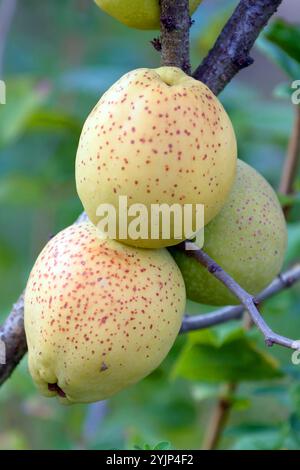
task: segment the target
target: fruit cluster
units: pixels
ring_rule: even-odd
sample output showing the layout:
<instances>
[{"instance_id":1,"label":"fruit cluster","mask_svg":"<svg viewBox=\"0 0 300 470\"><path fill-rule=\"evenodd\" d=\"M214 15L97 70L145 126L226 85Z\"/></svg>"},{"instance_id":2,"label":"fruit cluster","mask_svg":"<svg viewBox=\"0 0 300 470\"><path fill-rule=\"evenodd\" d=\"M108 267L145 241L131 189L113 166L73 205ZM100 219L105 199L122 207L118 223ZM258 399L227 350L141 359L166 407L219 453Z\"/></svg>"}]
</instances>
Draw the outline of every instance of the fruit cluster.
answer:
<instances>
[{"instance_id":1,"label":"fruit cluster","mask_svg":"<svg viewBox=\"0 0 300 470\"><path fill-rule=\"evenodd\" d=\"M25 297L25 327L28 345L30 373L41 392L47 396L58 396L63 403L90 402L105 399L143 378L158 366L170 350L179 331L187 297L200 303L223 305L236 303L236 299L203 267L176 246L181 240L174 235L175 223L166 238L159 229L157 238L148 230L145 237L119 236L119 229L113 240L99 229L100 215L98 208L103 204L114 207L119 217L118 196L126 196L130 204L146 208L138 221L151 226L150 208L153 204L202 205L204 209L205 238L204 249L253 296L266 286L281 269L286 243L286 228L280 205L274 192L265 179L247 164L237 159L236 139L230 119L220 102L206 86L173 67L163 67L158 69L140 69L127 73L103 95L85 122L80 139L76 160L76 181L78 193L90 221L69 227L51 240L40 254L30 274ZM97 0L104 9L123 2ZM156 9L153 16L149 24L156 24ZM193 1L192 9L200 2ZM155 6L156 0L148 3Z\"/></svg>"}]
</instances>

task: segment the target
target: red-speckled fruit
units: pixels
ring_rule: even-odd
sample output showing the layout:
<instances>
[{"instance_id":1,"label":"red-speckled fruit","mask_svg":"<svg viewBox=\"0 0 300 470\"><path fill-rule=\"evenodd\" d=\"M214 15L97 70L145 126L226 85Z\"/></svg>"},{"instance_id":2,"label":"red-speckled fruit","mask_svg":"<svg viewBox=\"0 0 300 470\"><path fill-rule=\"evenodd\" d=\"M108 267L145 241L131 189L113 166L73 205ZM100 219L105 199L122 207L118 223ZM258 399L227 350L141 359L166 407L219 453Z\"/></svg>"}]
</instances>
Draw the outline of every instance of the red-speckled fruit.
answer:
<instances>
[{"instance_id":1,"label":"red-speckled fruit","mask_svg":"<svg viewBox=\"0 0 300 470\"><path fill-rule=\"evenodd\" d=\"M99 205L108 203L114 207L118 213L120 195L128 197L128 206L135 204L144 204L151 215L151 204L183 205L192 203L194 210L197 204L203 204L205 209L205 223L209 222L219 211L225 202L235 178L237 152L235 135L229 117L220 102L204 84L188 76L178 68L170 67L163 67L158 69L139 69L126 74L104 94L85 122L78 147L76 162L76 179L78 194L90 219L96 225L100 219L96 214ZM148 239L133 239L129 236L121 241L130 245L153 248L177 244L180 240L172 236L173 226L169 238L164 239L160 233L158 239L151 238L150 228L151 220L148 216Z\"/></svg>"},{"instance_id":2,"label":"red-speckled fruit","mask_svg":"<svg viewBox=\"0 0 300 470\"><path fill-rule=\"evenodd\" d=\"M237 176L230 195L225 205L219 214L206 227L204 233L205 240L203 249L217 262L245 289L253 295L257 294L270 283L280 271L283 263L287 240L287 234L284 216L276 195L269 183L254 169L238 159ZM229 292L227 288L195 260L173 248L172 252L182 272L186 285L188 298L201 303L216 305L236 304L240 303L233 294Z\"/></svg>"},{"instance_id":3,"label":"red-speckled fruit","mask_svg":"<svg viewBox=\"0 0 300 470\"><path fill-rule=\"evenodd\" d=\"M29 278L25 298L25 327L29 353L29 368L34 381L44 396L58 396L63 403L82 403L103 400L146 376L159 365L169 351L179 331L185 304L185 291L183 279L175 262L167 250L146 250L129 247L115 241L100 239L96 228L89 223L68 227L49 242L38 258Z\"/></svg>"}]
</instances>

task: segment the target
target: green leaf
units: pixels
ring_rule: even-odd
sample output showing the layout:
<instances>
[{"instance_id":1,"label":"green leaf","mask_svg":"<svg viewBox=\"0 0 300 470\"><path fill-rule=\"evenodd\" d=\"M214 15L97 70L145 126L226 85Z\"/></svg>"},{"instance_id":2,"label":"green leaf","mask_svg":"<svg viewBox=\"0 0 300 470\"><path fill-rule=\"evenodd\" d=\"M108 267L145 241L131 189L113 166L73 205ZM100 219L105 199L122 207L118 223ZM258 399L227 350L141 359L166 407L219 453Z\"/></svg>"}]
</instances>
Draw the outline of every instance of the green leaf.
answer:
<instances>
[{"instance_id":1,"label":"green leaf","mask_svg":"<svg viewBox=\"0 0 300 470\"><path fill-rule=\"evenodd\" d=\"M300 255L300 223L289 223L288 226L288 246L286 256L286 262L289 263L299 259Z\"/></svg>"},{"instance_id":2,"label":"green leaf","mask_svg":"<svg viewBox=\"0 0 300 470\"><path fill-rule=\"evenodd\" d=\"M282 448L284 440L284 437L280 430L268 427L262 427L261 430L257 430L256 432L251 432L251 429L247 428L245 431L246 435L242 437L237 440L232 448L234 450L274 450Z\"/></svg>"},{"instance_id":3,"label":"green leaf","mask_svg":"<svg viewBox=\"0 0 300 470\"><path fill-rule=\"evenodd\" d=\"M298 445L300 445L300 420L299 416L295 413L293 413L290 417L289 421L292 434L295 440L297 441Z\"/></svg>"},{"instance_id":4,"label":"green leaf","mask_svg":"<svg viewBox=\"0 0 300 470\"><path fill-rule=\"evenodd\" d=\"M167 442L163 441L159 443L152 449L155 450L170 450L172 448L170 442Z\"/></svg>"},{"instance_id":5,"label":"green leaf","mask_svg":"<svg viewBox=\"0 0 300 470\"><path fill-rule=\"evenodd\" d=\"M243 411L250 408L251 404L251 400L247 397L239 396L233 396L231 399L232 407L234 410L239 411Z\"/></svg>"},{"instance_id":6,"label":"green leaf","mask_svg":"<svg viewBox=\"0 0 300 470\"><path fill-rule=\"evenodd\" d=\"M261 380L281 377L282 373L279 368L278 362L264 350L260 350L256 345L252 338L241 328L224 330L224 328L217 327L209 330L199 331L190 335L189 341L183 349L172 370L172 377L181 377L186 379L193 380L212 382Z\"/></svg>"},{"instance_id":7,"label":"green leaf","mask_svg":"<svg viewBox=\"0 0 300 470\"><path fill-rule=\"evenodd\" d=\"M291 403L292 403L292 407L299 416L300 412L300 384L298 383L294 383L296 384L293 384L289 392L290 393Z\"/></svg>"},{"instance_id":8,"label":"green leaf","mask_svg":"<svg viewBox=\"0 0 300 470\"><path fill-rule=\"evenodd\" d=\"M265 33L265 37L271 42L275 44L289 56L295 60L300 64L300 26L287 23L285 20L278 18L272 23Z\"/></svg>"}]
</instances>

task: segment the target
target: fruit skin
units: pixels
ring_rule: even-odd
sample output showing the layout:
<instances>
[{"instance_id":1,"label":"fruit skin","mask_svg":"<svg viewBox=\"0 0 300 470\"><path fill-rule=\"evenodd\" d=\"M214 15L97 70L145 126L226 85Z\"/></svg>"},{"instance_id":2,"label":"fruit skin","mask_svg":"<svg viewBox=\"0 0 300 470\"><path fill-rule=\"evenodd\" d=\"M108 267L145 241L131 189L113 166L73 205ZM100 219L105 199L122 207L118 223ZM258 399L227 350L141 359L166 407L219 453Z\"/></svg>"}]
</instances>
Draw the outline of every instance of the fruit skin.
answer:
<instances>
[{"instance_id":1,"label":"fruit skin","mask_svg":"<svg viewBox=\"0 0 300 470\"><path fill-rule=\"evenodd\" d=\"M48 383L55 384L67 395L59 398L62 403L86 403L105 399L146 376L159 365L169 351L179 331L185 304L185 291L183 279L176 264L167 250L150 251L132 248L111 240L100 240L96 229L91 223L84 223L76 226L72 226L61 232L49 242L38 258L30 275L25 296L25 328L29 353L29 366L32 377L43 395L55 396L57 392L48 390Z\"/></svg>"},{"instance_id":2,"label":"fruit skin","mask_svg":"<svg viewBox=\"0 0 300 470\"><path fill-rule=\"evenodd\" d=\"M204 84L188 76L177 67L162 67L157 69L137 69L125 75L104 94L85 122L80 139L76 159L76 181L78 194L91 221L96 225L99 219L95 213L100 203L109 203L118 209L118 196L128 196L128 204L141 203L146 205L150 214L150 204L194 204L205 204L205 223L209 222L219 211L227 198L235 177L237 152L235 135L230 119L220 102ZM180 239L168 238L151 239L150 234L148 239L133 240L129 237L120 241L135 246L150 248L164 247L179 243Z\"/></svg>"},{"instance_id":3,"label":"fruit skin","mask_svg":"<svg viewBox=\"0 0 300 470\"><path fill-rule=\"evenodd\" d=\"M160 28L160 15L159 0L95 0L96 4L104 11L124 24L132 28L145 30L158 29ZM190 10L190 14L193 14L202 0L189 0Z\"/></svg>"},{"instance_id":4,"label":"fruit skin","mask_svg":"<svg viewBox=\"0 0 300 470\"><path fill-rule=\"evenodd\" d=\"M257 171L247 164L238 159L237 176L232 191L225 205L221 211L205 228L203 249L246 290L252 295L256 295L269 284L280 271L283 263L287 240L287 231L284 217L276 195L269 183ZM197 302L214 305L224 305L241 303L226 288L225 286L196 261L185 254L174 249L172 253L182 272L186 286L188 298Z\"/></svg>"}]
</instances>

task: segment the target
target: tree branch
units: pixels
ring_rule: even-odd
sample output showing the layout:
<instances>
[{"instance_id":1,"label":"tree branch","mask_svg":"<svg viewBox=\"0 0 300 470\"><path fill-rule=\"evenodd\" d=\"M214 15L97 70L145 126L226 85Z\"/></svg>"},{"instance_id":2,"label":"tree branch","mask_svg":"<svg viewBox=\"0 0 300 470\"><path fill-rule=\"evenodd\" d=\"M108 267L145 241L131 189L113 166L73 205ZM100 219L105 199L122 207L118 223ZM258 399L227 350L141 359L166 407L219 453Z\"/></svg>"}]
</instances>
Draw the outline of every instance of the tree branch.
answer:
<instances>
[{"instance_id":1,"label":"tree branch","mask_svg":"<svg viewBox=\"0 0 300 470\"><path fill-rule=\"evenodd\" d=\"M215 44L207 56L193 74L195 78L205 83L215 94L219 94L223 89L240 70L252 64L253 60L249 54L252 47L260 32L267 23L270 18L276 11L282 0L241 0L235 10L233 14L224 27Z\"/></svg>"},{"instance_id":2,"label":"tree branch","mask_svg":"<svg viewBox=\"0 0 300 470\"><path fill-rule=\"evenodd\" d=\"M187 255L192 257L204 266L217 279L221 282L240 300L242 305L249 313L254 323L264 336L265 342L267 346L272 346L274 343L292 349L300 349L300 342L277 334L269 327L257 309L258 300L254 298L247 292L206 253L202 250L197 249L196 244L193 251L185 251ZM180 245L183 248L184 243Z\"/></svg>"},{"instance_id":3,"label":"tree branch","mask_svg":"<svg viewBox=\"0 0 300 470\"><path fill-rule=\"evenodd\" d=\"M24 329L24 295L23 293L14 305L10 314L3 325L0 329L0 340L4 342L6 357L6 364L2 365L0 363L0 385L7 379L23 357L27 350L27 347Z\"/></svg>"},{"instance_id":4,"label":"tree branch","mask_svg":"<svg viewBox=\"0 0 300 470\"><path fill-rule=\"evenodd\" d=\"M161 64L167 66L175 66L180 68L189 74L191 70L189 56L189 31L191 23L189 12L189 0L177 0L175 3L174 0L160 0L161 8Z\"/></svg>"}]
</instances>

